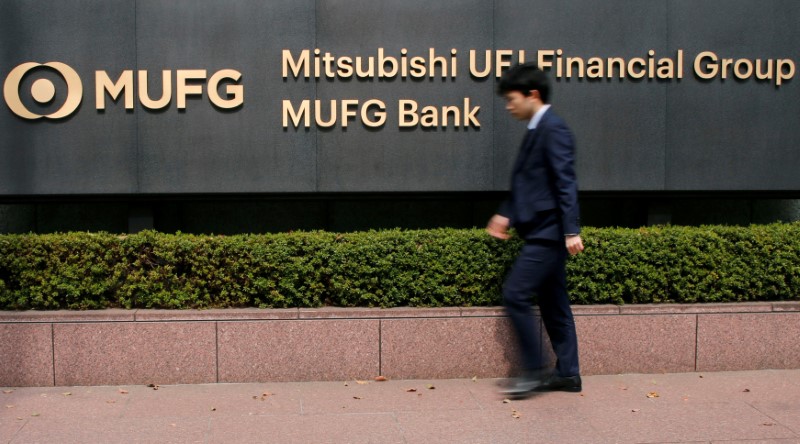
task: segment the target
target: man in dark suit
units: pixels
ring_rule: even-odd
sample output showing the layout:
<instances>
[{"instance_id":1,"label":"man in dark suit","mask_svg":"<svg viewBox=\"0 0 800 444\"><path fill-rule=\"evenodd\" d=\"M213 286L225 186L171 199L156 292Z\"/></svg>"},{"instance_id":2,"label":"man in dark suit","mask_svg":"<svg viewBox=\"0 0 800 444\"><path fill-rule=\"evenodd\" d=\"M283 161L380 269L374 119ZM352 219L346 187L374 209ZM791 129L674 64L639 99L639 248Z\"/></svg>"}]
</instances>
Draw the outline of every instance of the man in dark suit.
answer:
<instances>
[{"instance_id":1,"label":"man in dark suit","mask_svg":"<svg viewBox=\"0 0 800 444\"><path fill-rule=\"evenodd\" d=\"M528 129L513 168L510 195L487 225L487 232L496 238L508 239L508 228L513 227L524 241L524 245L506 279L503 289L504 304L517 334L522 355L522 374L503 394L522 398L535 391L550 391L557 390L578 392L582 389L578 359L577 336L566 288L566 254L577 254L585 249L580 236L577 181L574 166L574 142L571 132L562 119L552 112L549 105L550 85L546 75L534 63L516 65L506 72L499 81L498 92L506 100L506 110L515 118L528 122ZM536 294L541 316L557 359L553 372L545 370L538 323L533 314L531 298Z\"/></svg>"}]
</instances>

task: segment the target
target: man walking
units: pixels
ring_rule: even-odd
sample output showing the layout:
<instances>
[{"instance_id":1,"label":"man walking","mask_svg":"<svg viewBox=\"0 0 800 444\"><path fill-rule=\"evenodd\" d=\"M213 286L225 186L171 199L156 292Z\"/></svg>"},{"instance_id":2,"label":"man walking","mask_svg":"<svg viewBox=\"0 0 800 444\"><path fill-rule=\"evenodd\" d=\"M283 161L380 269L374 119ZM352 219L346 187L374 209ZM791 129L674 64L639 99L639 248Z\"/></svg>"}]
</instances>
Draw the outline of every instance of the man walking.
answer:
<instances>
[{"instance_id":1,"label":"man walking","mask_svg":"<svg viewBox=\"0 0 800 444\"><path fill-rule=\"evenodd\" d=\"M563 391L578 392L582 389L578 358L577 335L566 289L566 254L577 254L585 249L580 236L577 182L574 167L574 142L571 132L563 120L549 109L550 84L545 73L533 63L515 65L503 75L497 90L506 100L506 110L516 119L528 122L528 129L513 168L510 195L485 228L489 234L500 239L508 239L508 228L513 227L524 241L524 245L504 283L503 301L517 335L522 356L522 375L503 394L522 398L535 391ZM532 296L536 294L541 316L557 359L553 372L545 371L538 324L532 313Z\"/></svg>"}]
</instances>

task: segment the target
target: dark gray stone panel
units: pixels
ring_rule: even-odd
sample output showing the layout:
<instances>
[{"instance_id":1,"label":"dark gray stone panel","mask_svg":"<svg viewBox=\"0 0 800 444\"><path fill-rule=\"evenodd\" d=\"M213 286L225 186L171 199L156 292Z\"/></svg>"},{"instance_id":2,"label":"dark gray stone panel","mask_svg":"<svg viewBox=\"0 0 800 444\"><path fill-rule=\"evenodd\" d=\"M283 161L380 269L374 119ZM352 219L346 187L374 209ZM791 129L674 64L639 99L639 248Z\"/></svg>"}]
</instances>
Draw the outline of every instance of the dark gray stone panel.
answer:
<instances>
[{"instance_id":1,"label":"dark gray stone panel","mask_svg":"<svg viewBox=\"0 0 800 444\"><path fill-rule=\"evenodd\" d=\"M315 191L316 185L315 132L303 130L283 130L281 118L281 100L313 96L314 86L306 81L288 86L281 76L281 49L298 49L314 47L314 0L283 0L277 1L244 0L233 2L210 0L186 0L165 2L158 0L139 0L137 4L137 44L139 68L152 71L151 82L160 86L160 71L164 69L206 69L208 77L221 68L241 71L244 88L244 105L232 111L221 111L211 105L203 81L203 98L190 98L184 111L178 110L174 100L167 109L155 112L138 107L141 191L151 193L174 192L276 192Z\"/></svg>"},{"instance_id":2,"label":"dark gray stone panel","mask_svg":"<svg viewBox=\"0 0 800 444\"><path fill-rule=\"evenodd\" d=\"M51 2L28 0L7 0L0 3L0 72L3 78L15 67L24 62L44 63L58 61L71 66L81 78L84 92L82 104L72 116L59 120L26 120L16 117L4 103L0 109L0 194L8 195L94 193L132 193L137 191L136 174L136 134L135 119L123 113L118 115L98 113L94 105L94 70L119 70L135 66L134 30L134 3L124 0ZM30 110L43 114L55 112L66 99L66 83L54 71L36 67L23 80L19 95ZM49 105L40 107L31 99L30 88L34 79L49 78L56 87L56 96Z\"/></svg>"},{"instance_id":3,"label":"dark gray stone panel","mask_svg":"<svg viewBox=\"0 0 800 444\"><path fill-rule=\"evenodd\" d=\"M639 190L658 190L664 188L665 108L665 83L656 80L565 78L558 79L554 68L547 71L553 81L552 109L566 120L576 138L579 188L584 191ZM655 58L675 57L667 43L666 2L634 2L615 0L602 2L584 1L565 2L554 0L504 0L495 2L495 49L525 49L527 61L536 61L538 50L563 50L563 57L580 57L586 60L592 57L648 58L648 50L655 50ZM503 101L499 98L495 101L494 172L494 189L507 189L510 172L525 130L525 123L512 121L505 111Z\"/></svg>"},{"instance_id":4,"label":"dark gray stone panel","mask_svg":"<svg viewBox=\"0 0 800 444\"><path fill-rule=\"evenodd\" d=\"M756 223L791 222L800 221L800 200L792 199L765 199L763 200L754 200L752 206L752 223Z\"/></svg>"},{"instance_id":5,"label":"dark gray stone panel","mask_svg":"<svg viewBox=\"0 0 800 444\"><path fill-rule=\"evenodd\" d=\"M156 229L163 231L177 231L206 234L227 234L281 232L323 229L326 223L326 203L312 200L305 201L287 200L265 201L251 200L215 201L185 202L169 206L160 204L156 210Z\"/></svg>"},{"instance_id":6,"label":"dark gray stone panel","mask_svg":"<svg viewBox=\"0 0 800 444\"><path fill-rule=\"evenodd\" d=\"M414 229L427 229L441 227L454 227L462 225L464 221L470 219L472 207L468 202L449 200L396 200L376 199L370 200L339 201L331 206L331 231L362 231L372 229L391 229L395 228Z\"/></svg>"},{"instance_id":7,"label":"dark gray stone panel","mask_svg":"<svg viewBox=\"0 0 800 444\"><path fill-rule=\"evenodd\" d=\"M385 103L387 120L380 129L371 129L357 121L349 121L346 129L339 125L318 132L319 174L319 191L435 191L482 190L491 188L492 90L488 83L474 83L468 76L467 54L469 49L491 47L491 3L479 0L463 0L439 3L420 0L401 2L377 2L366 0L319 2L317 24L318 33L317 46L324 52L349 56L376 57L378 48L384 48L387 55L400 58L402 49L407 49L409 58L418 56L430 60L429 50L433 48L436 55L452 61L450 49L456 49L457 76L442 79L440 66L436 68L436 78L404 79L398 77L388 80L319 80L316 96L326 104L326 117L330 111L330 100L355 99L362 101L378 99ZM419 115L424 106L457 106L461 108L461 125L455 125L452 118L445 127L441 119L435 128L399 128L399 100L417 101ZM476 117L481 126L464 125L464 102L468 97L471 107L480 106Z\"/></svg>"},{"instance_id":8,"label":"dark gray stone panel","mask_svg":"<svg viewBox=\"0 0 800 444\"><path fill-rule=\"evenodd\" d=\"M0 234L11 233L27 233L36 231L36 216L35 205L29 204L11 204L9 205L0 205Z\"/></svg>"},{"instance_id":9,"label":"dark gray stone panel","mask_svg":"<svg viewBox=\"0 0 800 444\"><path fill-rule=\"evenodd\" d=\"M128 222L129 206L124 203L95 203L78 202L74 203L52 203L36 204L36 222L37 232L42 233L77 231L84 231L118 233L126 233L128 229Z\"/></svg>"},{"instance_id":10,"label":"dark gray stone panel","mask_svg":"<svg viewBox=\"0 0 800 444\"><path fill-rule=\"evenodd\" d=\"M751 2L673 0L670 4L670 45L684 47L687 54L687 77L680 84L670 85L667 105L669 110L667 146L667 190L800 190L800 157L797 152L800 145L800 81L796 78L778 88L768 81L738 80L729 73L727 79L702 80L693 76L694 58L703 51L712 51L721 58L748 59L789 58L800 63L800 47L797 43L796 32L800 17L800 3L793 0L775 0L759 6Z\"/></svg>"},{"instance_id":11,"label":"dark gray stone panel","mask_svg":"<svg viewBox=\"0 0 800 444\"><path fill-rule=\"evenodd\" d=\"M672 202L671 209L671 223L678 225L699 225L714 224L737 225L747 225L751 223L751 202L744 199L680 199Z\"/></svg>"},{"instance_id":12,"label":"dark gray stone panel","mask_svg":"<svg viewBox=\"0 0 800 444\"><path fill-rule=\"evenodd\" d=\"M675 50L684 49L684 79L663 81L561 79L554 82L553 109L568 121L577 138L579 183L582 191L799 190L800 82L796 78L779 87L755 80L702 80L692 76L694 56L707 49L725 57L800 59L796 36L800 5L796 0L774 0L759 6L753 1L709 0L667 0L660 2L523 0L457 0L450 2L373 2L364 0L178 1L77 0L66 2L7 0L0 3L0 71L4 76L19 63L61 61L75 68L84 82L84 100L75 115L59 121L24 121L0 105L0 195L185 193L386 192L504 190L525 126L507 116L501 99L493 94L497 79L474 79L469 76L469 49L525 49L530 61L538 49L563 49L565 57L645 57L651 48L659 57L675 57ZM94 71L105 70L113 77L127 69L148 69L152 96L161 90L160 70L194 69L206 69L208 76L226 67L243 74L244 106L228 112L211 106L207 94L188 98L188 109L178 111L175 98L165 110L150 111L138 104L132 112L108 99L106 112L94 108ZM396 58L403 47L412 56L425 56L430 47L445 58L456 47L459 71L456 79L328 80L281 78L281 50L317 49L347 56L375 56L380 47ZM297 104L306 99L323 101L323 116L330 114L330 101L380 99L386 104L387 122L379 129L370 129L357 120L330 128L282 128L282 100ZM480 127L398 128L398 100L411 98L421 106L462 105L466 97L479 111ZM38 70L22 80L23 101L34 108L29 86L39 77L51 78L59 90L53 104L34 109L53 111L64 99L64 84L54 72Z\"/></svg>"}]
</instances>

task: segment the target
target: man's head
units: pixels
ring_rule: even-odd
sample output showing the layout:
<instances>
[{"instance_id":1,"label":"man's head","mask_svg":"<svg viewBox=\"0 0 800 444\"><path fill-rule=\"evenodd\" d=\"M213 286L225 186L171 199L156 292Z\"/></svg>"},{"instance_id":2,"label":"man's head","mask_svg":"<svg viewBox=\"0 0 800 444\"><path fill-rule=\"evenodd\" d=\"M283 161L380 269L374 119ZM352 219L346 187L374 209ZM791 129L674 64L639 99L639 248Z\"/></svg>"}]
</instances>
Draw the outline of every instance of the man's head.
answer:
<instances>
[{"instance_id":1,"label":"man's head","mask_svg":"<svg viewBox=\"0 0 800 444\"><path fill-rule=\"evenodd\" d=\"M533 63L517 64L503 74L498 85L498 93L506 99L506 110L516 118L522 120L529 120L544 104L548 103L550 92L550 83L544 72Z\"/></svg>"}]
</instances>

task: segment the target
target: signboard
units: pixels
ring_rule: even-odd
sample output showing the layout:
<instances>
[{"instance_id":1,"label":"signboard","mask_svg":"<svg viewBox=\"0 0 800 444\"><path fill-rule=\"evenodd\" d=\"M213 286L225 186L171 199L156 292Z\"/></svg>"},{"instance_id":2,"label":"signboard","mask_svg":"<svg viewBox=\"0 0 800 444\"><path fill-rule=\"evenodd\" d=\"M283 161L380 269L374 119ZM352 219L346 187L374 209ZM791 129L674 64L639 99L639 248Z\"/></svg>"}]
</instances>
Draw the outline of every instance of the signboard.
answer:
<instances>
[{"instance_id":1,"label":"signboard","mask_svg":"<svg viewBox=\"0 0 800 444\"><path fill-rule=\"evenodd\" d=\"M494 88L502 71L518 61L536 61L554 80L553 109L568 121L577 138L579 183L582 191L783 191L800 189L800 124L798 23L800 6L795 0L777 0L766 6L751 0L636 2L610 0L599 9L593 1L507 0L492 3L479 0L375 2L357 0L305 1L216 0L55 2L11 0L0 3L0 68L4 102L0 109L0 196L115 194L504 191L524 126L508 117Z\"/></svg>"}]
</instances>

